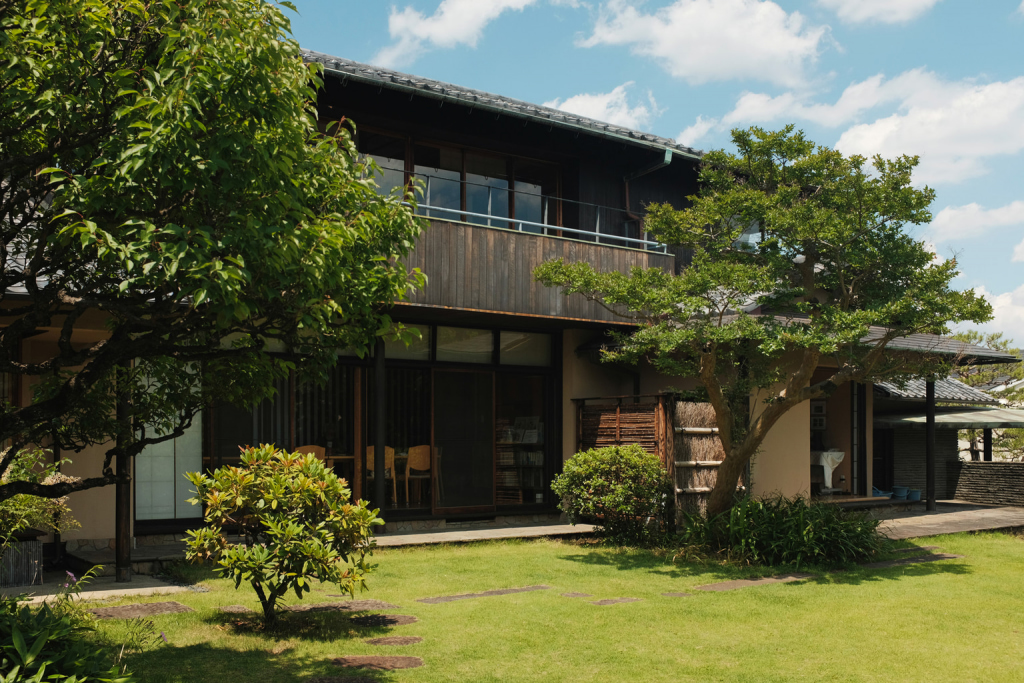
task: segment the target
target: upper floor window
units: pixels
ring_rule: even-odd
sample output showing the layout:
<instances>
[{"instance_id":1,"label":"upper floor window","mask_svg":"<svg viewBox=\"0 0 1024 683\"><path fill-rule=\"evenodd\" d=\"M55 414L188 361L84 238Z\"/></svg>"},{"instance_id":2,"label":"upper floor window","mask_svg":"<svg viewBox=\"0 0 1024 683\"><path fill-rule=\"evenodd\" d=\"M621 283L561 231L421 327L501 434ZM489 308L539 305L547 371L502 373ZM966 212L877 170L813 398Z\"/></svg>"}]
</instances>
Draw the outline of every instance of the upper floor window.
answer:
<instances>
[{"instance_id":1,"label":"upper floor window","mask_svg":"<svg viewBox=\"0 0 1024 683\"><path fill-rule=\"evenodd\" d=\"M405 183L405 140L401 138L360 131L359 136L359 151L373 159L381 170L382 176L375 178L379 189L382 194L389 194L397 188L402 188Z\"/></svg>"}]
</instances>

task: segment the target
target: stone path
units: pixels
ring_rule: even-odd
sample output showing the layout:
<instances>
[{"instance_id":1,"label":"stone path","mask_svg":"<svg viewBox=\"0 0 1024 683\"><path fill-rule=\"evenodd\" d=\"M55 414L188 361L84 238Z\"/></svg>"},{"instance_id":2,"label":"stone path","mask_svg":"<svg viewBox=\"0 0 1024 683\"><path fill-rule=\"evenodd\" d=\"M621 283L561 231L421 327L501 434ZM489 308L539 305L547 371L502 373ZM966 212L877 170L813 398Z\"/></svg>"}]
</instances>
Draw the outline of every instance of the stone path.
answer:
<instances>
[{"instance_id":1,"label":"stone path","mask_svg":"<svg viewBox=\"0 0 1024 683\"><path fill-rule=\"evenodd\" d=\"M531 526L514 526L448 531L438 531L432 530L399 534L384 534L376 536L377 545L381 547L391 547L449 543L462 543L480 541L525 538L560 537L573 537L591 534L595 528L591 525L583 524L576 525L560 524L542 524Z\"/></svg>"},{"instance_id":2,"label":"stone path","mask_svg":"<svg viewBox=\"0 0 1024 683\"><path fill-rule=\"evenodd\" d=\"M178 602L168 601L169 602L146 603L139 603L114 607L98 608L87 610L99 619L130 619L142 617L151 617L165 614L193 612L193 609Z\"/></svg>"},{"instance_id":3,"label":"stone path","mask_svg":"<svg viewBox=\"0 0 1024 683\"><path fill-rule=\"evenodd\" d=\"M604 606L625 603L638 602L642 599L629 597L622 597L618 598L612 598L593 601L589 604Z\"/></svg>"},{"instance_id":4,"label":"stone path","mask_svg":"<svg viewBox=\"0 0 1024 683\"><path fill-rule=\"evenodd\" d=\"M295 612L362 611L400 609L400 606L377 600L354 600L338 602L316 603L303 603L287 606L282 609L291 612Z\"/></svg>"},{"instance_id":5,"label":"stone path","mask_svg":"<svg viewBox=\"0 0 1024 683\"><path fill-rule=\"evenodd\" d=\"M406 645L417 644L423 641L423 637L413 636L389 636L365 640L369 644L381 646L402 646Z\"/></svg>"},{"instance_id":6,"label":"stone path","mask_svg":"<svg viewBox=\"0 0 1024 683\"><path fill-rule=\"evenodd\" d=\"M423 661L420 657L402 656L371 656L347 656L334 659L333 663L338 666L352 668L360 668L379 671L387 671L423 667Z\"/></svg>"},{"instance_id":7,"label":"stone path","mask_svg":"<svg viewBox=\"0 0 1024 683\"><path fill-rule=\"evenodd\" d=\"M809 579L815 576L811 574L799 573L791 573L753 579L739 579L700 586L696 587L696 590L715 592L721 592L763 585L783 583L787 583Z\"/></svg>"},{"instance_id":8,"label":"stone path","mask_svg":"<svg viewBox=\"0 0 1024 683\"><path fill-rule=\"evenodd\" d=\"M371 614L351 617L350 621L356 625L370 627L388 627L415 623L419 621L417 617L409 615L391 615Z\"/></svg>"},{"instance_id":9,"label":"stone path","mask_svg":"<svg viewBox=\"0 0 1024 683\"><path fill-rule=\"evenodd\" d=\"M418 599L417 602L428 604L436 604L452 602L461 600L504 595L550 589L550 586L542 585L535 585L526 587L501 589L491 590L482 592Z\"/></svg>"},{"instance_id":10,"label":"stone path","mask_svg":"<svg viewBox=\"0 0 1024 683\"><path fill-rule=\"evenodd\" d=\"M114 577L97 577L84 586L78 599L87 600L99 600L111 598L134 597L142 597L189 592L188 588L170 584L151 576L135 575L129 583L116 583ZM66 580L68 575L63 571L47 572L44 576L45 585L2 588L0 594L11 595L29 594L28 603L38 603L53 601L59 588Z\"/></svg>"},{"instance_id":11,"label":"stone path","mask_svg":"<svg viewBox=\"0 0 1024 683\"><path fill-rule=\"evenodd\" d=\"M995 507L961 510L940 504L937 512L920 512L897 519L884 520L878 529L891 539L898 540L962 532L992 530L1024 527L1024 508L1010 507Z\"/></svg>"}]
</instances>

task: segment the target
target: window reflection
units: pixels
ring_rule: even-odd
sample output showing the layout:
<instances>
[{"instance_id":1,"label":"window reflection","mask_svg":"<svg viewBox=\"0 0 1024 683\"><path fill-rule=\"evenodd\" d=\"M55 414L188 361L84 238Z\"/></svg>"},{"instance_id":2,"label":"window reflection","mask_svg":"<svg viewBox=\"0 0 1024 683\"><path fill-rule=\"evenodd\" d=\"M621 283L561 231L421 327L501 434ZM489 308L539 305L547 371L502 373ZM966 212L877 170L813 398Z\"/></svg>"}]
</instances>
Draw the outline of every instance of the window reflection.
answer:
<instances>
[{"instance_id":1,"label":"window reflection","mask_svg":"<svg viewBox=\"0 0 1024 683\"><path fill-rule=\"evenodd\" d=\"M488 364L492 362L493 354L493 333L488 330L483 330L447 327L438 326L437 331L437 360L441 361Z\"/></svg>"},{"instance_id":2,"label":"window reflection","mask_svg":"<svg viewBox=\"0 0 1024 683\"><path fill-rule=\"evenodd\" d=\"M405 179L405 141L401 138L372 133L361 132L359 136L358 149L360 153L371 158L379 166L380 174L374 179L381 194L389 194L404 187Z\"/></svg>"},{"instance_id":3,"label":"window reflection","mask_svg":"<svg viewBox=\"0 0 1024 683\"><path fill-rule=\"evenodd\" d=\"M466 196L467 210L473 213L501 218L509 218L509 188L507 170L507 162L505 158L482 155L466 152ZM486 219L486 224L507 227L505 222L496 222Z\"/></svg>"},{"instance_id":4,"label":"window reflection","mask_svg":"<svg viewBox=\"0 0 1024 683\"><path fill-rule=\"evenodd\" d=\"M416 177L423 183L423 191L422 204L436 209L421 209L420 213L431 217L448 220L461 220L457 211L461 209L461 174L462 162L460 150L417 145L414 150L415 165L414 169ZM448 211L437 209L449 209Z\"/></svg>"}]
</instances>

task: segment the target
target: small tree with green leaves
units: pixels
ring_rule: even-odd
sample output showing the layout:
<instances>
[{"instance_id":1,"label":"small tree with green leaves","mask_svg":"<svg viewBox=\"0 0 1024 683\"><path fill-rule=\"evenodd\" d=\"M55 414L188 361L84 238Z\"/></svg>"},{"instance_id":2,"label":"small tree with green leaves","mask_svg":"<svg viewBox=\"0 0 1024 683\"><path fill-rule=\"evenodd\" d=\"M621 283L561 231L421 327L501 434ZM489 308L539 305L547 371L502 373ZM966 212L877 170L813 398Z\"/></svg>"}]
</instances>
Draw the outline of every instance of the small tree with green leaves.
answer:
<instances>
[{"instance_id":1,"label":"small tree with green leaves","mask_svg":"<svg viewBox=\"0 0 1024 683\"><path fill-rule=\"evenodd\" d=\"M915 333L947 333L949 323L988 320L992 308L971 290L955 291L949 285L957 273L955 260L940 262L903 227L929 222L933 190L915 188L911 178L917 157L868 160L816 145L791 126L774 133L755 128L732 131L737 152L714 151L703 156L699 193L683 211L664 204L649 206L645 225L660 241L684 247L692 253L692 263L677 275L657 269L602 273L585 263L547 262L535 270L537 280L600 303L639 325L632 335L620 335L621 348L604 353L605 360L635 363L645 357L664 374L697 379L713 408L725 454L708 506L708 515L717 515L733 506L739 477L774 425L789 410L806 400L829 396L842 384L933 375L949 371L942 358L920 353L897 353L888 347L893 340ZM814 377L817 369L827 369L825 376Z\"/></svg>"},{"instance_id":2,"label":"small tree with green leaves","mask_svg":"<svg viewBox=\"0 0 1024 683\"><path fill-rule=\"evenodd\" d=\"M62 533L80 526L72 514L66 497L46 498L22 494L0 501L0 556L17 533L33 528L50 532ZM12 464L0 479L3 483L19 481L24 481L48 485L60 482L76 482L76 478L70 477L59 472L59 463L54 463L48 451L30 447L14 455Z\"/></svg>"},{"instance_id":3,"label":"small tree with green leaves","mask_svg":"<svg viewBox=\"0 0 1024 683\"><path fill-rule=\"evenodd\" d=\"M207 527L189 532L186 557L191 561L212 561L221 575L235 579L236 590L244 580L250 582L262 604L265 626L274 626L278 602L291 590L300 600L315 580L334 583L349 594L366 587L365 576L372 570L367 559L373 548L372 527L383 523L363 500L352 504L349 488L313 454L289 453L269 445L243 449L240 466L223 466L210 475L195 472L187 475L198 493L191 503L204 505ZM242 543L229 542L228 534L240 534Z\"/></svg>"}]
</instances>

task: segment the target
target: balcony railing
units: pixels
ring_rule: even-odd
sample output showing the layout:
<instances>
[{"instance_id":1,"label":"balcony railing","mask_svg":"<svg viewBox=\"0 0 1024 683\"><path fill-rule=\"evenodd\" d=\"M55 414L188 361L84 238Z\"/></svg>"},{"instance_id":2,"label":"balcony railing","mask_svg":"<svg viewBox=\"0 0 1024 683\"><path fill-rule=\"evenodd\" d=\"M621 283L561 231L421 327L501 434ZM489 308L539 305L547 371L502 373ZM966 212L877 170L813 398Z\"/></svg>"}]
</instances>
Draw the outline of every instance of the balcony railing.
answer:
<instances>
[{"instance_id":1,"label":"balcony railing","mask_svg":"<svg viewBox=\"0 0 1024 683\"><path fill-rule=\"evenodd\" d=\"M421 215L490 227L499 227L524 232L591 241L601 244L668 253L667 245L648 238L649 234L642 230L643 220L623 210L599 205L518 190L512 191L505 187L432 176L420 173L415 176L423 182L423 196L417 210ZM455 187L475 188L480 205L486 191L486 211L474 211L453 206L457 196L461 205L461 194L455 193ZM528 202L538 221L509 216L510 195L516 208L515 213L520 214L519 206Z\"/></svg>"}]
</instances>

